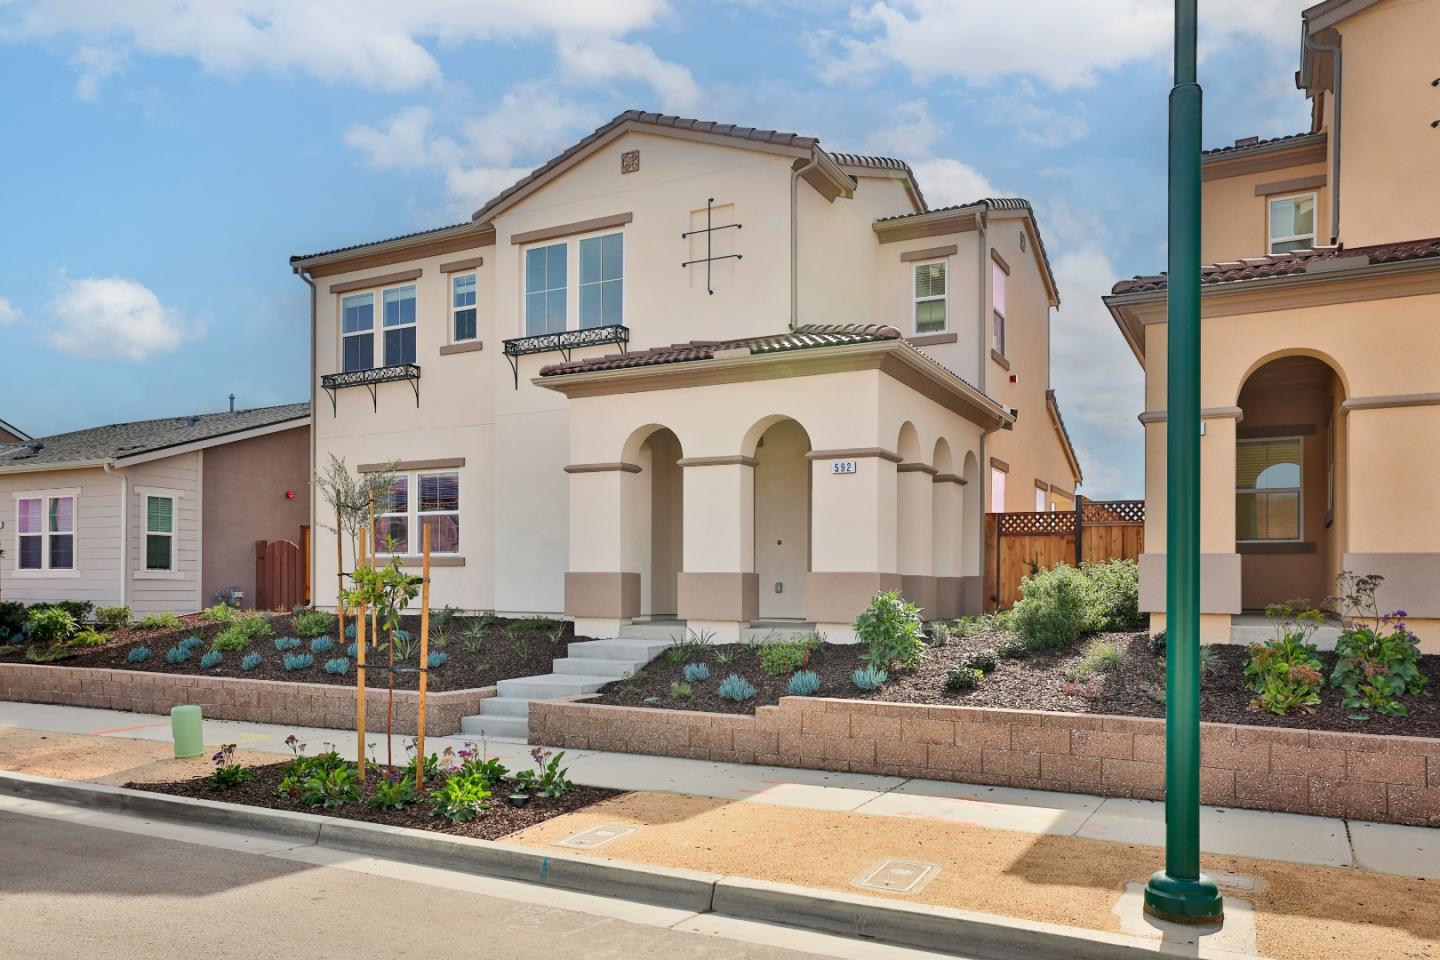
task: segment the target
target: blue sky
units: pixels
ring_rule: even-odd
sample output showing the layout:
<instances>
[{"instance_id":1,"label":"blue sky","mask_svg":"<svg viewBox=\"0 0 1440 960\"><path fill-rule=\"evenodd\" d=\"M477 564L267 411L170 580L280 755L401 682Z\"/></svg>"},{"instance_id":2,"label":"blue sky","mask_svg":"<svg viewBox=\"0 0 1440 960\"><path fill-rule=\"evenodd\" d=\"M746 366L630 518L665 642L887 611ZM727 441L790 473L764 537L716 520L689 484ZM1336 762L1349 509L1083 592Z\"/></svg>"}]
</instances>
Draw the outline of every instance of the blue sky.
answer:
<instances>
[{"instance_id":1,"label":"blue sky","mask_svg":"<svg viewBox=\"0 0 1440 960\"><path fill-rule=\"evenodd\" d=\"M288 271L288 256L460 221L489 196L623 109L634 107L816 135L828 149L890 154L911 162L932 205L1017 194L1034 202L1064 300L1055 318L1053 378L1085 468L1090 497L1141 496L1140 372L1098 299L1116 278L1164 268L1164 166L1170 41L1169 0L886 0L865 4L745 0L573 2L557 0L306 0L0 0L0 211L7 229L0 233L0 417L37 436L112 421L223 409L232 391L244 407L305 399L308 356L306 287ZM1207 145L1307 129L1306 101L1293 89L1301 1L1200 0Z\"/></svg>"}]
</instances>

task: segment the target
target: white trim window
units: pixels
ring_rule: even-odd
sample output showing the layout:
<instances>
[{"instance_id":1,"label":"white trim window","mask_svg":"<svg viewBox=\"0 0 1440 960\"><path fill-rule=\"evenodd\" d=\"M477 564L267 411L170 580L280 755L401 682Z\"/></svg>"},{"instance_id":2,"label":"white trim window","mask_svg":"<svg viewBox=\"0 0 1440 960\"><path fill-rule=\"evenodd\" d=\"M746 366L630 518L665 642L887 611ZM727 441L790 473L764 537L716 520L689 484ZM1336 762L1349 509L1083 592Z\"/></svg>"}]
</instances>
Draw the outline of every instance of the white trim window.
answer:
<instances>
[{"instance_id":1,"label":"white trim window","mask_svg":"<svg viewBox=\"0 0 1440 960\"><path fill-rule=\"evenodd\" d=\"M1316 234L1316 193L1270 199L1268 203L1268 253L1273 255L1312 248L1315 244Z\"/></svg>"},{"instance_id":2,"label":"white trim window","mask_svg":"<svg viewBox=\"0 0 1440 960\"><path fill-rule=\"evenodd\" d=\"M386 367L416 363L416 285L410 284L382 290L382 323L384 339L384 359Z\"/></svg>"},{"instance_id":3,"label":"white trim window","mask_svg":"<svg viewBox=\"0 0 1440 960\"><path fill-rule=\"evenodd\" d=\"M1001 265L992 261L992 311L993 315L992 336L992 349L1002 356L1006 356L1006 335L1007 289L1008 274Z\"/></svg>"},{"instance_id":4,"label":"white trim window","mask_svg":"<svg viewBox=\"0 0 1440 960\"><path fill-rule=\"evenodd\" d=\"M525 252L525 283L524 290L525 334L531 336L564 332L566 328L568 304L568 243L563 241L559 243L528 248Z\"/></svg>"},{"instance_id":5,"label":"white trim window","mask_svg":"<svg viewBox=\"0 0 1440 960\"><path fill-rule=\"evenodd\" d=\"M150 572L175 572L175 563L176 497L157 493L145 493L144 498L145 537L143 570Z\"/></svg>"},{"instance_id":6,"label":"white trim window","mask_svg":"<svg viewBox=\"0 0 1440 960\"><path fill-rule=\"evenodd\" d=\"M579 280L580 302L579 325L581 329L623 324L623 233L617 232L580 239L579 244L580 276Z\"/></svg>"},{"instance_id":7,"label":"white trim window","mask_svg":"<svg viewBox=\"0 0 1440 960\"><path fill-rule=\"evenodd\" d=\"M473 272L453 274L451 280L452 342L456 343L472 341L478 338L477 301L477 287L478 275Z\"/></svg>"},{"instance_id":8,"label":"white trim window","mask_svg":"<svg viewBox=\"0 0 1440 960\"><path fill-rule=\"evenodd\" d=\"M366 370L374 368L374 292L345 295L342 299L342 371L347 372Z\"/></svg>"},{"instance_id":9,"label":"white trim window","mask_svg":"<svg viewBox=\"0 0 1440 960\"><path fill-rule=\"evenodd\" d=\"M76 541L78 490L57 490L30 492L16 495L17 572L33 574L48 571L74 572L77 568Z\"/></svg>"},{"instance_id":10,"label":"white trim window","mask_svg":"<svg viewBox=\"0 0 1440 960\"><path fill-rule=\"evenodd\" d=\"M996 513L1006 512L1006 489L1007 473L997 467L991 466L991 498L990 511Z\"/></svg>"},{"instance_id":11,"label":"white trim window","mask_svg":"<svg viewBox=\"0 0 1440 960\"><path fill-rule=\"evenodd\" d=\"M917 335L922 334L942 332L947 328L947 264L944 260L915 264L913 270L914 292L914 331Z\"/></svg>"},{"instance_id":12,"label":"white trim window","mask_svg":"<svg viewBox=\"0 0 1440 960\"><path fill-rule=\"evenodd\" d=\"M376 527L374 532L377 554L393 556L416 556L423 550L422 529L431 529L431 555L457 555L460 551L460 477L457 471L398 474L391 488L377 503Z\"/></svg>"},{"instance_id":13,"label":"white trim window","mask_svg":"<svg viewBox=\"0 0 1440 960\"><path fill-rule=\"evenodd\" d=\"M1302 440L1298 437L1237 440L1236 463L1236 539L1241 542L1296 541L1301 540L1303 491L1302 470Z\"/></svg>"}]
</instances>

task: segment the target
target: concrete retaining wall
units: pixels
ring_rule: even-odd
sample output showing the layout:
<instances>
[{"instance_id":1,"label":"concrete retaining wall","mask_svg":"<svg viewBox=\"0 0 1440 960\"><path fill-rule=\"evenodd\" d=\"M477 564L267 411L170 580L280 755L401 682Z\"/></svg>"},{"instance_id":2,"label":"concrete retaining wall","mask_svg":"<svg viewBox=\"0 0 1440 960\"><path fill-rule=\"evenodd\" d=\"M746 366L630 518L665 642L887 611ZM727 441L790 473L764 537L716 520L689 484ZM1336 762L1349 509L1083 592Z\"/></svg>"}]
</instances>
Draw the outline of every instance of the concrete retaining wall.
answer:
<instances>
[{"instance_id":1,"label":"concrete retaining wall","mask_svg":"<svg viewBox=\"0 0 1440 960\"><path fill-rule=\"evenodd\" d=\"M199 704L208 718L339 729L354 728L357 697L355 686L161 673L112 669L23 664L0 664L0 700L105 708L161 715L176 705ZM478 713L480 701L496 694L493 687L427 694L427 735L450 735L460 732L460 718ZM400 734L415 734L419 694L413 691L395 691L394 730ZM367 730L384 732L386 711L386 691L368 689L366 703Z\"/></svg>"},{"instance_id":2,"label":"concrete retaining wall","mask_svg":"<svg viewBox=\"0 0 1440 960\"><path fill-rule=\"evenodd\" d=\"M758 707L755 717L571 702L533 702L529 714L530 741L553 746L865 773L1158 800L1164 795L1164 721L1158 719L830 699L785 697L778 706ZM1440 827L1440 739L1202 723L1202 802L1208 804Z\"/></svg>"}]
</instances>

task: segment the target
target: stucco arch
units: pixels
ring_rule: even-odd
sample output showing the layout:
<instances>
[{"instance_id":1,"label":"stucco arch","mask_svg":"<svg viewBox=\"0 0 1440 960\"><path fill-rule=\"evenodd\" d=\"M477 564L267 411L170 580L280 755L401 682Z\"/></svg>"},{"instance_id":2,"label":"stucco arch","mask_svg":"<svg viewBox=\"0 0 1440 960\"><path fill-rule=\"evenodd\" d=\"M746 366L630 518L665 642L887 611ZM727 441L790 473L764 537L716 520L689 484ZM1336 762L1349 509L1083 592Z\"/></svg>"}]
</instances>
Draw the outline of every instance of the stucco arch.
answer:
<instances>
[{"instance_id":1,"label":"stucco arch","mask_svg":"<svg viewBox=\"0 0 1440 960\"><path fill-rule=\"evenodd\" d=\"M620 452L619 461L632 464L637 462L642 448L652 435L661 430L666 430L675 437L676 442L680 444L683 456L684 445L677 431L673 428L661 423L648 423L634 429L625 440Z\"/></svg>"},{"instance_id":2,"label":"stucco arch","mask_svg":"<svg viewBox=\"0 0 1440 960\"><path fill-rule=\"evenodd\" d=\"M809 433L801 422L791 417L767 417L768 424L750 447L754 460L754 567L759 585L757 611L762 620L802 620L805 612L805 586L811 558L811 462L806 455L814 448Z\"/></svg>"},{"instance_id":3,"label":"stucco arch","mask_svg":"<svg viewBox=\"0 0 1440 960\"><path fill-rule=\"evenodd\" d=\"M896 451L904 462L921 462L922 448L917 430L913 422L906 420L900 427L897 440Z\"/></svg>"},{"instance_id":4,"label":"stucco arch","mask_svg":"<svg viewBox=\"0 0 1440 960\"><path fill-rule=\"evenodd\" d=\"M804 431L808 440L811 436L811 432L806 426L802 419L791 414L771 414L757 420L746 430L741 439L739 453L743 456L755 458L758 445L765 432L778 423L786 421L793 421Z\"/></svg>"},{"instance_id":5,"label":"stucco arch","mask_svg":"<svg viewBox=\"0 0 1440 960\"><path fill-rule=\"evenodd\" d=\"M1341 364L1332 356L1326 352L1306 347L1293 347L1273 351L1253 361L1239 378L1231 393L1232 403L1238 407L1240 395L1254 374L1269 363L1290 357L1309 357L1325 363L1334 373L1339 381L1344 397L1348 398L1352 396L1347 375Z\"/></svg>"},{"instance_id":6,"label":"stucco arch","mask_svg":"<svg viewBox=\"0 0 1440 960\"><path fill-rule=\"evenodd\" d=\"M982 573L981 562L981 533L984 521L980 471L975 451L966 451L960 476L964 481L962 497L962 570L965 577L978 577ZM971 609L972 613L980 611Z\"/></svg>"},{"instance_id":7,"label":"stucco arch","mask_svg":"<svg viewBox=\"0 0 1440 960\"><path fill-rule=\"evenodd\" d=\"M949 443L943 436L936 440L931 464L939 474L954 474L954 461Z\"/></svg>"}]
</instances>

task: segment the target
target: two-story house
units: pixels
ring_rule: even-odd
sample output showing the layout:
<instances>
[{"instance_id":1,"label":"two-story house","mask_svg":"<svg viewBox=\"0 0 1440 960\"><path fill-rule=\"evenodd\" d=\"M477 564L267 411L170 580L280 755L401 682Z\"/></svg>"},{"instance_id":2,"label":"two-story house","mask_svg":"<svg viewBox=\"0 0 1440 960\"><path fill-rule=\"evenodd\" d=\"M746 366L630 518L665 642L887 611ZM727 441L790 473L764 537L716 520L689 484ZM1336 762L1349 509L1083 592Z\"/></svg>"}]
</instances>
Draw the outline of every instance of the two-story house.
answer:
<instances>
[{"instance_id":1,"label":"two-story house","mask_svg":"<svg viewBox=\"0 0 1440 960\"><path fill-rule=\"evenodd\" d=\"M1328 0L1304 11L1297 86L1311 102L1311 130L1271 140L1249 138L1204 154L1202 316L1202 634L1208 642L1232 637L1232 618L1296 596L1319 603L1332 594L1340 571L1385 576L1379 597L1386 610L1404 609L1429 650L1440 646L1440 512L1433 508L1432 487L1440 465L1440 235L1440 66L1434 55L1440 32L1440 2L1429 0ZM1158 629L1164 610L1166 507L1166 279L1162 274L1119 282L1105 301L1146 375L1146 550L1142 563L1142 605Z\"/></svg>"},{"instance_id":2,"label":"two-story house","mask_svg":"<svg viewBox=\"0 0 1440 960\"><path fill-rule=\"evenodd\" d=\"M399 477L376 522L383 553L417 565L423 528L431 530L433 602L465 608L571 616L583 636L610 637L631 620L677 620L726 640L754 621L809 622L842 641L854 616L878 589L900 588L934 617L981 609L983 512L1069 505L1081 476L1049 384L1049 321L1058 296L1032 208L1023 200L993 200L929 211L909 166L897 160L826 152L814 138L630 111L615 118L489 201L467 223L291 259L312 290L316 462L334 454L364 472L398 460ZM336 545L316 537L315 584L335 582Z\"/></svg>"}]
</instances>

